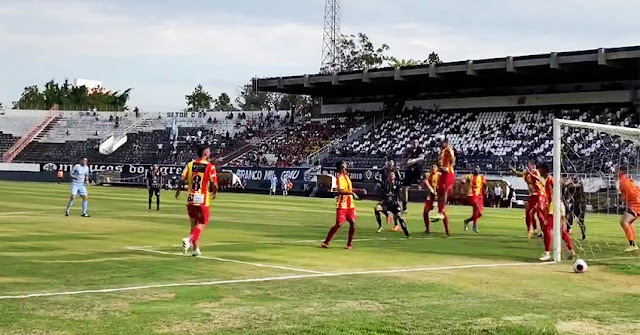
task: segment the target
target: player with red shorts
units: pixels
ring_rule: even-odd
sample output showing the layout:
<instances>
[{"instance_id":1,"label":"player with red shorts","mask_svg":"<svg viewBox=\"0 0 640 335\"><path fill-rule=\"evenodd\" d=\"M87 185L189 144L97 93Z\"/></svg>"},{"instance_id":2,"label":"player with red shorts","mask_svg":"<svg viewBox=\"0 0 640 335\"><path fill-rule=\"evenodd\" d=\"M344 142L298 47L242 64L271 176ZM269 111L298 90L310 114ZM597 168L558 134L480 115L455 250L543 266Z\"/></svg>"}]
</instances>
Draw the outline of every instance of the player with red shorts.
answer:
<instances>
[{"instance_id":1,"label":"player with red shorts","mask_svg":"<svg viewBox=\"0 0 640 335\"><path fill-rule=\"evenodd\" d=\"M472 216L464 221L465 226L464 227L465 231L468 231L470 222L473 222L473 230L476 234L479 232L477 224L479 218L483 215L484 205L484 198L486 194L486 180L484 176L480 174L480 168L476 166L473 173L467 176L463 181L464 183L469 185L468 194L468 204L473 208Z\"/></svg>"},{"instance_id":2,"label":"player with red shorts","mask_svg":"<svg viewBox=\"0 0 640 335\"><path fill-rule=\"evenodd\" d=\"M550 252L553 238L554 217L553 212L553 194L554 180L550 173L548 165L544 163L540 165L540 172L543 183L544 181L545 189L547 210L545 212L548 214L545 222L541 224L544 237L544 243L545 251L542 257L539 258L540 261L547 261L551 260ZM565 207L563 203L560 203L561 223L561 233L562 238L565 242L570 253L568 259L572 259L575 254L573 247L571 238L568 232L568 227L564 226L565 218Z\"/></svg>"},{"instance_id":3,"label":"player with red shorts","mask_svg":"<svg viewBox=\"0 0 640 335\"><path fill-rule=\"evenodd\" d=\"M331 227L325 240L321 243L320 247L324 248L328 248L331 241L339 229L345 222L349 222L349 231L347 244L346 248L350 250L353 249L353 241L356 230L356 222L357 216L354 201L357 197L353 191L352 183L347 172L347 166L345 162L341 161L336 164L336 168L338 172L337 179L337 186L338 192L336 218L335 224Z\"/></svg>"},{"instance_id":4,"label":"player with red shorts","mask_svg":"<svg viewBox=\"0 0 640 335\"><path fill-rule=\"evenodd\" d=\"M619 188L622 198L623 203L626 205L627 210L622 215L620 224L624 231L630 245L623 251L628 252L637 252L639 249L636 243L635 229L633 225L640 213L640 190L633 180L627 175L628 172L626 167L622 166L617 169L617 175L619 179Z\"/></svg>"},{"instance_id":5,"label":"player with red shorts","mask_svg":"<svg viewBox=\"0 0 640 335\"><path fill-rule=\"evenodd\" d=\"M449 147L448 139L443 139L441 145L441 149L439 161L441 172L441 177L439 178L438 195L438 208L439 216L437 220L443 219L445 229L447 236L450 236L449 231L449 220L445 210L449 195L452 191L455 180L455 173L454 169L455 165L455 154L452 148Z\"/></svg>"},{"instance_id":6,"label":"player with red shorts","mask_svg":"<svg viewBox=\"0 0 640 335\"><path fill-rule=\"evenodd\" d=\"M546 200L546 194L544 185L536 166L534 159L530 158L527 163L527 169L521 173L512 167L512 171L517 175L523 177L528 187L529 194L525 210L525 221L527 229L528 238L531 239L535 230L538 236L541 236L541 232L538 229L535 219L536 215L541 226L543 225L546 220L545 206Z\"/></svg>"},{"instance_id":7,"label":"player with red shorts","mask_svg":"<svg viewBox=\"0 0 640 335\"><path fill-rule=\"evenodd\" d=\"M202 147L198 148L198 155L200 158L187 164L182 174L182 178L179 184L176 194L177 199L185 183L187 184L188 193L187 200L187 208L191 226L191 231L190 236L183 239L183 251L186 255L190 247L193 247L193 256L199 256L201 253L199 247L199 241L200 235L208 223L210 212L209 208L211 199L215 199L217 195L218 187L217 177L215 165L209 162L210 152L209 147Z\"/></svg>"},{"instance_id":8,"label":"player with red shorts","mask_svg":"<svg viewBox=\"0 0 640 335\"><path fill-rule=\"evenodd\" d=\"M433 205L437 198L437 193L439 182L441 175L437 165L433 165L429 174L425 180L424 178L423 184L427 191L427 196L425 202L423 213L423 219L425 226L425 233L430 235L430 222L429 213L434 207Z\"/></svg>"}]
</instances>

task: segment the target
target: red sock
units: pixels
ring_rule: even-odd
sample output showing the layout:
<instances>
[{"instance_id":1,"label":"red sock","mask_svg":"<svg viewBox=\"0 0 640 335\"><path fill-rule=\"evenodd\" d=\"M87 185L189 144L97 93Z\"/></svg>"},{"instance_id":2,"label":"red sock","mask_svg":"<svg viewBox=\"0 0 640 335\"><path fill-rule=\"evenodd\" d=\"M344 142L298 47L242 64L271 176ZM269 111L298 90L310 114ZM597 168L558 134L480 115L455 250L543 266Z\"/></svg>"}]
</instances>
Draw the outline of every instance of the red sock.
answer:
<instances>
[{"instance_id":1,"label":"red sock","mask_svg":"<svg viewBox=\"0 0 640 335\"><path fill-rule=\"evenodd\" d=\"M447 236L451 235L449 233L449 219L446 213L442 213L444 214L444 218L443 221L446 234Z\"/></svg>"},{"instance_id":2,"label":"red sock","mask_svg":"<svg viewBox=\"0 0 640 335\"><path fill-rule=\"evenodd\" d=\"M567 231L563 230L562 231L562 238L565 242L569 251L573 250L573 247L571 238Z\"/></svg>"},{"instance_id":3,"label":"red sock","mask_svg":"<svg viewBox=\"0 0 640 335\"><path fill-rule=\"evenodd\" d=\"M347 246L351 246L353 243L354 235L355 237L356 228L354 223L350 223L350 225L348 235L348 239Z\"/></svg>"},{"instance_id":4,"label":"red sock","mask_svg":"<svg viewBox=\"0 0 640 335\"><path fill-rule=\"evenodd\" d=\"M545 252L550 252L551 248L552 240L552 226L548 225L544 227L543 228L543 234L544 242Z\"/></svg>"},{"instance_id":5,"label":"red sock","mask_svg":"<svg viewBox=\"0 0 640 335\"><path fill-rule=\"evenodd\" d=\"M426 231L430 231L430 223L429 212L425 210L423 213L423 218L425 226Z\"/></svg>"},{"instance_id":6,"label":"red sock","mask_svg":"<svg viewBox=\"0 0 640 335\"><path fill-rule=\"evenodd\" d=\"M202 229L196 226L196 227L193 228L191 233L190 240L193 243L197 243L199 240Z\"/></svg>"},{"instance_id":7,"label":"red sock","mask_svg":"<svg viewBox=\"0 0 640 335\"><path fill-rule=\"evenodd\" d=\"M331 227L326 238L324 242L325 244L329 244L339 229L341 225L342 224L335 224L335 225Z\"/></svg>"}]
</instances>

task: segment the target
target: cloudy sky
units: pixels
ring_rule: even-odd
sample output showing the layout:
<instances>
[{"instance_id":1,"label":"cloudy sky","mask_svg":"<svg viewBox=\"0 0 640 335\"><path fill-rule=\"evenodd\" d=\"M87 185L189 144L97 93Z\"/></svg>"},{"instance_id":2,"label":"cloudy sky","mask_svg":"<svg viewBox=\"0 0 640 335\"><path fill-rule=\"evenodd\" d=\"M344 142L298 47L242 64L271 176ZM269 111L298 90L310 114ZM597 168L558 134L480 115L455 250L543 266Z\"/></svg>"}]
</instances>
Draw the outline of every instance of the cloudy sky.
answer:
<instances>
[{"instance_id":1,"label":"cloudy sky","mask_svg":"<svg viewBox=\"0 0 640 335\"><path fill-rule=\"evenodd\" d=\"M7 104L18 99L25 85L44 84L48 79L82 78L102 81L110 89L134 88L131 103L147 109L178 109L184 107L184 98L199 82L215 96L224 91L236 96L237 87L256 75L261 77L300 74L318 72L321 55L324 0L0 0L0 102ZM391 46L390 54L400 58L424 59L432 51L438 52L444 61L448 61L632 45L640 45L640 0L461 0L439 1L417 0L341 0L342 33L366 32L376 44L385 42Z\"/></svg>"}]
</instances>

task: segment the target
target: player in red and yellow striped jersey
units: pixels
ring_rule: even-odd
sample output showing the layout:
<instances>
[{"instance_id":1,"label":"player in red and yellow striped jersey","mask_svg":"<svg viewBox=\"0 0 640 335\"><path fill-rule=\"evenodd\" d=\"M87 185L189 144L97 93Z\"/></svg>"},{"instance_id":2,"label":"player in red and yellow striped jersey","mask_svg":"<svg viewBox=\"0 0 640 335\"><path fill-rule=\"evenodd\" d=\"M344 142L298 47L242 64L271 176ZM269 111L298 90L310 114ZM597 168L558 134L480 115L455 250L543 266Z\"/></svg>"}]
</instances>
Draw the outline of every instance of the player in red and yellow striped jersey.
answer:
<instances>
[{"instance_id":1,"label":"player in red and yellow striped jersey","mask_svg":"<svg viewBox=\"0 0 640 335\"><path fill-rule=\"evenodd\" d=\"M514 168L511 170L517 175L523 177L528 186L529 194L525 210L525 221L529 239L534 235L534 229L539 237L541 234L535 220L536 215L541 226L546 220L546 213L544 212L546 199L546 194L544 185L536 166L534 159L530 158L527 163L527 169L521 173Z\"/></svg>"},{"instance_id":2,"label":"player in red and yellow striped jersey","mask_svg":"<svg viewBox=\"0 0 640 335\"><path fill-rule=\"evenodd\" d=\"M625 252L631 252L638 251L638 247L635 240L635 229L633 224L640 214L640 190L634 182L627 174L628 172L626 167L622 166L616 170L619 181L619 188L622 198L623 203L626 205L627 209L622 215L620 223L621 227L622 227L629 242L629 247L625 248Z\"/></svg>"},{"instance_id":3,"label":"player in red and yellow striped jersey","mask_svg":"<svg viewBox=\"0 0 640 335\"><path fill-rule=\"evenodd\" d=\"M423 219L425 226L425 233L430 235L430 222L429 213L434 207L433 205L437 198L437 191L439 186L439 182L441 177L441 173L439 170L437 165L433 165L428 175L423 181L423 185L427 191L427 194L423 211Z\"/></svg>"},{"instance_id":4,"label":"player in red and yellow striped jersey","mask_svg":"<svg viewBox=\"0 0 640 335\"><path fill-rule=\"evenodd\" d=\"M480 169L477 165L472 174L468 175L463 181L463 183L468 184L468 204L473 208L472 216L464 221L465 226L464 227L465 231L468 231L470 222L473 222L473 230L476 234L479 232L477 224L479 218L483 215L484 205L484 200L486 193L486 180L484 176L480 174Z\"/></svg>"},{"instance_id":5,"label":"player in red and yellow striped jersey","mask_svg":"<svg viewBox=\"0 0 640 335\"><path fill-rule=\"evenodd\" d=\"M354 199L357 199L357 195L353 191L352 183L347 172L347 164L341 161L336 164L336 168L338 173L337 178L337 186L338 192L336 218L335 224L330 229L326 238L320 245L323 248L328 248L331 241L339 229L345 222L349 222L349 234L346 248L350 250L353 249L353 241L356 230L356 221L357 217L355 208Z\"/></svg>"},{"instance_id":6,"label":"player in red and yellow striped jersey","mask_svg":"<svg viewBox=\"0 0 640 335\"><path fill-rule=\"evenodd\" d=\"M218 191L218 185L215 165L209 162L210 152L209 147L202 147L198 148L198 155L200 158L187 164L183 171L176 195L177 199L185 183L187 184L188 193L187 200L187 208L191 226L191 232L189 237L183 239L183 250L186 255L190 247L193 247L193 255L198 257L201 253L199 247L199 238L202 231L208 223L210 214L209 208L211 199L215 199Z\"/></svg>"},{"instance_id":7,"label":"player in red and yellow striped jersey","mask_svg":"<svg viewBox=\"0 0 640 335\"><path fill-rule=\"evenodd\" d=\"M554 179L549 173L549 168L547 164L540 164L540 172L542 180L544 181L546 198L547 217L545 222L541 224L544 237L544 243L545 251L542 257L539 258L540 261L547 261L551 260L550 252L553 238L554 217L553 210L553 195ZM571 238L568 232L568 228L564 225L566 213L564 204L560 202L561 224L561 233L562 238L565 242L570 253L569 259L572 259L575 254L573 247Z\"/></svg>"},{"instance_id":8,"label":"player in red and yellow striped jersey","mask_svg":"<svg viewBox=\"0 0 640 335\"><path fill-rule=\"evenodd\" d=\"M442 219L444 223L445 229L447 236L450 236L449 231L449 220L445 210L449 195L452 191L455 180L455 173L454 169L455 165L455 155L454 150L450 147L447 139L443 139L441 145L441 150L439 160L440 167L442 175L439 179L438 196L438 209L439 215L438 219Z\"/></svg>"}]
</instances>

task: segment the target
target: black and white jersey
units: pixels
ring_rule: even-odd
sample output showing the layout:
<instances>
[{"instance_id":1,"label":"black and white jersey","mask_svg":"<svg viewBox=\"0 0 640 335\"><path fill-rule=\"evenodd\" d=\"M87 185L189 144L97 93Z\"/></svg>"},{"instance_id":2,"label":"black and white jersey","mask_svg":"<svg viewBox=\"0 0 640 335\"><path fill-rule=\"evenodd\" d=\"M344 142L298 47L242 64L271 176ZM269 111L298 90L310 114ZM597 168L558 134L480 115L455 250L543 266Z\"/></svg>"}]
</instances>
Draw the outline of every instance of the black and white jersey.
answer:
<instances>
[{"instance_id":1,"label":"black and white jersey","mask_svg":"<svg viewBox=\"0 0 640 335\"><path fill-rule=\"evenodd\" d=\"M400 181L401 180L397 179L393 182L388 180L383 183L383 201L389 204L398 204L401 200L401 192L402 186Z\"/></svg>"},{"instance_id":2,"label":"black and white jersey","mask_svg":"<svg viewBox=\"0 0 640 335\"><path fill-rule=\"evenodd\" d=\"M162 172L159 171L149 170L147 174L147 185L151 188L161 188L163 184L163 176Z\"/></svg>"}]
</instances>

